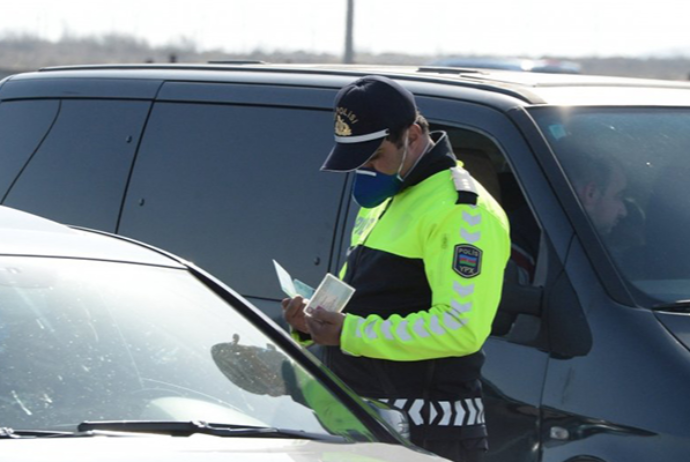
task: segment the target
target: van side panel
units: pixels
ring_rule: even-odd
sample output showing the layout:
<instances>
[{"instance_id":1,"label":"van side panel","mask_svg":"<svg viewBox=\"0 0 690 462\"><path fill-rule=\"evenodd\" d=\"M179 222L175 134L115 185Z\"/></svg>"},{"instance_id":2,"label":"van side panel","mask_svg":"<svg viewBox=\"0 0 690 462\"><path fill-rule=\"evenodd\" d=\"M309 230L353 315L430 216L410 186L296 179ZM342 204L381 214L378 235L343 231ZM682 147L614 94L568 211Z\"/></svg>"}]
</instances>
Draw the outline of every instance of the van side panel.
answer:
<instances>
[{"instance_id":1,"label":"van side panel","mask_svg":"<svg viewBox=\"0 0 690 462\"><path fill-rule=\"evenodd\" d=\"M159 102L154 106L137 159L123 213L119 233L153 243L194 261L246 296L277 300L283 298L271 259L276 259L295 277L313 286L317 285L328 269L346 176L318 171L333 142L332 112L294 108L175 102Z\"/></svg>"},{"instance_id":2,"label":"van side panel","mask_svg":"<svg viewBox=\"0 0 690 462\"><path fill-rule=\"evenodd\" d=\"M138 142L151 103L140 101L66 99L61 101L58 118L25 169L6 196L4 204L65 223L109 231L115 230L127 180ZM17 103L2 103L3 106Z\"/></svg>"}]
</instances>

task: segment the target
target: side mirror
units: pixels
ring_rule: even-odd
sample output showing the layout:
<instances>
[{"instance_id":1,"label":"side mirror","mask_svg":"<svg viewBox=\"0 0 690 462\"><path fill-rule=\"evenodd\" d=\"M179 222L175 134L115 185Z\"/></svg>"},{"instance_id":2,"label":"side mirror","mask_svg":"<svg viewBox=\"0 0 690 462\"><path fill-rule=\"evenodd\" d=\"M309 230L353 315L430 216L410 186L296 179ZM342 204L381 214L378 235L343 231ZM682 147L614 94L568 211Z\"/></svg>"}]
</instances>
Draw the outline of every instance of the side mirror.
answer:
<instances>
[{"instance_id":1,"label":"side mirror","mask_svg":"<svg viewBox=\"0 0 690 462\"><path fill-rule=\"evenodd\" d=\"M520 270L512 260L506 267L502 298L492 329L492 335L504 337L508 342L540 348L555 357L564 358L587 355L592 346L592 335L582 306L567 274L563 271L561 266L552 265L552 277L548 279L544 287L531 286L520 282L519 275ZM558 261L551 258L552 263Z\"/></svg>"},{"instance_id":2,"label":"side mirror","mask_svg":"<svg viewBox=\"0 0 690 462\"><path fill-rule=\"evenodd\" d=\"M499 311L507 313L518 314L525 314L535 316L541 316L542 306L543 288L526 284L520 281L520 272L521 270L513 260L509 260L504 275L504 282L501 302L499 306Z\"/></svg>"},{"instance_id":3,"label":"side mirror","mask_svg":"<svg viewBox=\"0 0 690 462\"><path fill-rule=\"evenodd\" d=\"M378 416L388 424L402 436L409 440L410 438L410 427L408 417L406 413L379 401L366 398L363 398L366 403L376 412Z\"/></svg>"},{"instance_id":4,"label":"side mirror","mask_svg":"<svg viewBox=\"0 0 690 462\"><path fill-rule=\"evenodd\" d=\"M501 301L492 327L492 335L497 336L505 336L510 333L518 317L536 321L529 324L538 324L541 316L542 310L543 288L534 286L528 285L520 281L520 272L521 270L513 260L509 260L508 264L505 271L503 288ZM518 343L530 342L526 339L519 341L515 340Z\"/></svg>"}]
</instances>

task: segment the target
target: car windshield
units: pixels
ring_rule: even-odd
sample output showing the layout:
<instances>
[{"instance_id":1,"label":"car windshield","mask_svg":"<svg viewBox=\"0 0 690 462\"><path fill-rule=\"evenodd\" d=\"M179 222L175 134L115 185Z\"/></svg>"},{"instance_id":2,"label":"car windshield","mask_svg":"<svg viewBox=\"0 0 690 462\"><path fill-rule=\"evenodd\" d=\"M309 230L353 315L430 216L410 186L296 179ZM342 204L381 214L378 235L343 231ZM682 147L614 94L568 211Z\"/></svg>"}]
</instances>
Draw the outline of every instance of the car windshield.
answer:
<instances>
[{"instance_id":1,"label":"car windshield","mask_svg":"<svg viewBox=\"0 0 690 462\"><path fill-rule=\"evenodd\" d=\"M332 394L263 333L186 270L110 262L0 256L0 428L74 431L80 422L108 420L201 421L219 424L273 427L366 440L374 438L362 423Z\"/></svg>"},{"instance_id":2,"label":"car windshield","mask_svg":"<svg viewBox=\"0 0 690 462\"><path fill-rule=\"evenodd\" d=\"M690 122L690 110L674 108L567 108L549 108L532 111L534 117L557 156L581 204L622 276L644 304L667 303L690 298L690 242L686 238L690 223Z\"/></svg>"}]
</instances>

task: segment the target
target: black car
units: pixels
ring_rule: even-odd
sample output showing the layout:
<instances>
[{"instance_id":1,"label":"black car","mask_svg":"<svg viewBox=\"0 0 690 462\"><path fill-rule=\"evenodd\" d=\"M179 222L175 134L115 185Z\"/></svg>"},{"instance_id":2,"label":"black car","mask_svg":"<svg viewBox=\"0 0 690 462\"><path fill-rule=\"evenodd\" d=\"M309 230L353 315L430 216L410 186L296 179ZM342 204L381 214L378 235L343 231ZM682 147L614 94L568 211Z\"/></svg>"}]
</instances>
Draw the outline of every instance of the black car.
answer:
<instances>
[{"instance_id":1,"label":"black car","mask_svg":"<svg viewBox=\"0 0 690 462\"><path fill-rule=\"evenodd\" d=\"M332 144L332 103L339 88L365 74L390 76L411 90L434 130L445 130L458 157L499 201L510 217L514 251L506 273L502 303L485 350L485 412L490 434L489 461L684 461L690 453L690 405L683 395L690 378L689 326L690 273L685 223L690 213L685 201L690 147L690 86L683 83L570 75L477 71L464 69L233 64L181 65L59 67L11 77L0 85L0 195L4 204L72 224L96 228L153 243L202 265L274 318L279 318L281 294L272 265L275 258L300 280L315 286L326 272L337 273L343 263L355 209L350 197L351 176L318 172ZM579 162L591 155L617 169L625 179L609 199L615 216L605 230L578 182Z\"/></svg>"}]
</instances>

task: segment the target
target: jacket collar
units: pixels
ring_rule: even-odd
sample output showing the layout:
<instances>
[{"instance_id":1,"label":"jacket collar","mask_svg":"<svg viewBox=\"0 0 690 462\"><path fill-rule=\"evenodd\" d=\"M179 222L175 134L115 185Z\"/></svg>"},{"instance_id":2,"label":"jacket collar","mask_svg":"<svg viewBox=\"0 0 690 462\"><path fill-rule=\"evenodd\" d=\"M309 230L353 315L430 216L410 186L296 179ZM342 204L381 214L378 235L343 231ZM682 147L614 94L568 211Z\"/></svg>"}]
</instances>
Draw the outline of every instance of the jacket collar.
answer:
<instances>
[{"instance_id":1,"label":"jacket collar","mask_svg":"<svg viewBox=\"0 0 690 462\"><path fill-rule=\"evenodd\" d=\"M425 153L405 178L403 182L402 190L415 185L421 182L427 178L439 172L457 166L457 159L454 154L446 133L442 131L430 133L433 144L434 143L433 147Z\"/></svg>"}]
</instances>

